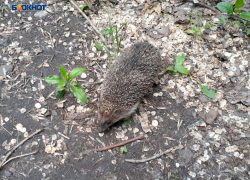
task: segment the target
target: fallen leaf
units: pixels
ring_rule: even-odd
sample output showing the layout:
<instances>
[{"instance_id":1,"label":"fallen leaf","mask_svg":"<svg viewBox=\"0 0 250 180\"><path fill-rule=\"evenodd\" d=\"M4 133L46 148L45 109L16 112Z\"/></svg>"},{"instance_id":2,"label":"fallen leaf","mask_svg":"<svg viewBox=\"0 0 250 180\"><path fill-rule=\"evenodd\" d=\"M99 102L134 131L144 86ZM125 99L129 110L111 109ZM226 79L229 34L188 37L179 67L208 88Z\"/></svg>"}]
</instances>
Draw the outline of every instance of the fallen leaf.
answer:
<instances>
[{"instance_id":1,"label":"fallen leaf","mask_svg":"<svg viewBox=\"0 0 250 180\"><path fill-rule=\"evenodd\" d=\"M161 5L159 3L149 4L145 3L145 9L148 14L150 14L154 12L156 12L159 16L161 13Z\"/></svg>"}]
</instances>

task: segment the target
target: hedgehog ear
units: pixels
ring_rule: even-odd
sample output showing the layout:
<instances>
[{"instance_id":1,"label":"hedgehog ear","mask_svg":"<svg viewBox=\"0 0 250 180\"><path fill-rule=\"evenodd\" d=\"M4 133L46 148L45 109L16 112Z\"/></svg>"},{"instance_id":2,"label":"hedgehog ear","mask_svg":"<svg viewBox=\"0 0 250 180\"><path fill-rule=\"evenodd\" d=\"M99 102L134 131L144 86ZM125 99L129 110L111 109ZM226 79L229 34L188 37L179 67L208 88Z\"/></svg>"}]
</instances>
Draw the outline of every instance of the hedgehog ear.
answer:
<instances>
[{"instance_id":1,"label":"hedgehog ear","mask_svg":"<svg viewBox=\"0 0 250 180\"><path fill-rule=\"evenodd\" d=\"M121 111L119 109L115 109L117 110L114 110L114 112L116 115L120 115Z\"/></svg>"}]
</instances>

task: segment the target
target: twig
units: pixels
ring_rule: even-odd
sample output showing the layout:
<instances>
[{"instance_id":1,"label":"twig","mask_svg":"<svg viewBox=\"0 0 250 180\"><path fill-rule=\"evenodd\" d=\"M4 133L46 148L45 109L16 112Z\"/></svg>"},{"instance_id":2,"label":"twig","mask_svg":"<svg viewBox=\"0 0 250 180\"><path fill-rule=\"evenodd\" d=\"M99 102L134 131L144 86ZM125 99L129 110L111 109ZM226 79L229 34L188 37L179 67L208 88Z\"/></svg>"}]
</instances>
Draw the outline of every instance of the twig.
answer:
<instances>
[{"instance_id":1,"label":"twig","mask_svg":"<svg viewBox=\"0 0 250 180\"><path fill-rule=\"evenodd\" d=\"M67 139L71 139L69 137L65 135L60 132L57 133Z\"/></svg>"},{"instance_id":2,"label":"twig","mask_svg":"<svg viewBox=\"0 0 250 180\"><path fill-rule=\"evenodd\" d=\"M103 151L117 147L122 146L129 143L137 140L145 138L144 137L144 135L140 135L140 136L134 138L126 141L124 141L120 143L105 147L97 149L97 151L100 151L98 152Z\"/></svg>"},{"instance_id":3,"label":"twig","mask_svg":"<svg viewBox=\"0 0 250 180\"><path fill-rule=\"evenodd\" d=\"M4 130L10 134L11 135L13 134L11 133L1 124L0 124Z\"/></svg>"},{"instance_id":4,"label":"twig","mask_svg":"<svg viewBox=\"0 0 250 180\"><path fill-rule=\"evenodd\" d=\"M137 163L141 163L149 161L153 159L154 159L158 158L164 154L171 152L176 150L184 148L182 147L184 146L180 144L179 146L172 148L169 149L161 153L160 153L148 158L139 160L129 159L125 159L126 162Z\"/></svg>"},{"instance_id":5,"label":"twig","mask_svg":"<svg viewBox=\"0 0 250 180\"><path fill-rule=\"evenodd\" d=\"M84 12L81 11L81 10L76 4L74 0L70 0L70 1L73 5L81 14L82 15L83 15L93 28L98 34L103 42L105 43L105 38L104 37L99 31L93 24L90 19L86 16Z\"/></svg>"},{"instance_id":6,"label":"twig","mask_svg":"<svg viewBox=\"0 0 250 180\"><path fill-rule=\"evenodd\" d=\"M25 154L13 157L4 162L2 166L3 166L12 160L18 158L30 155L35 154L39 151L37 150L26 154Z\"/></svg>"},{"instance_id":7,"label":"twig","mask_svg":"<svg viewBox=\"0 0 250 180\"><path fill-rule=\"evenodd\" d=\"M40 129L36 131L24 139L13 147L11 151L8 153L0 164L0 170L2 168L5 163L5 162L12 153L13 152L20 146L29 139L43 130L45 128L41 128L43 129Z\"/></svg>"},{"instance_id":8,"label":"twig","mask_svg":"<svg viewBox=\"0 0 250 180\"><path fill-rule=\"evenodd\" d=\"M93 166L93 167L98 163L104 159L105 158L101 158L95 162Z\"/></svg>"},{"instance_id":9,"label":"twig","mask_svg":"<svg viewBox=\"0 0 250 180\"><path fill-rule=\"evenodd\" d=\"M202 3L197 2L199 3L196 3L192 0L184 0L184 2L190 2L197 6L201 6L211 10L217 13L222 13L220 11L213 7Z\"/></svg>"}]
</instances>

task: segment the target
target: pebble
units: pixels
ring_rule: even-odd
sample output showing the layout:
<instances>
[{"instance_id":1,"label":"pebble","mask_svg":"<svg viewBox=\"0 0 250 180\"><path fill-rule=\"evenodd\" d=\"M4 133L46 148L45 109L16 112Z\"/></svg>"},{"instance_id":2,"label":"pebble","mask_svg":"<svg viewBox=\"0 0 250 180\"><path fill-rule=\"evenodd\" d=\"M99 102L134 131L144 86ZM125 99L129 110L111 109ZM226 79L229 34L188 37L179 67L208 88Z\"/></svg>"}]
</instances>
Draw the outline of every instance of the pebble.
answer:
<instances>
[{"instance_id":1,"label":"pebble","mask_svg":"<svg viewBox=\"0 0 250 180\"><path fill-rule=\"evenodd\" d=\"M35 13L34 16L41 19L47 16L48 14L48 12L46 11L39 11Z\"/></svg>"},{"instance_id":2,"label":"pebble","mask_svg":"<svg viewBox=\"0 0 250 180\"><path fill-rule=\"evenodd\" d=\"M218 111L213 109L209 111L206 115L206 120L205 120L207 124L213 124L214 121L218 115Z\"/></svg>"}]
</instances>

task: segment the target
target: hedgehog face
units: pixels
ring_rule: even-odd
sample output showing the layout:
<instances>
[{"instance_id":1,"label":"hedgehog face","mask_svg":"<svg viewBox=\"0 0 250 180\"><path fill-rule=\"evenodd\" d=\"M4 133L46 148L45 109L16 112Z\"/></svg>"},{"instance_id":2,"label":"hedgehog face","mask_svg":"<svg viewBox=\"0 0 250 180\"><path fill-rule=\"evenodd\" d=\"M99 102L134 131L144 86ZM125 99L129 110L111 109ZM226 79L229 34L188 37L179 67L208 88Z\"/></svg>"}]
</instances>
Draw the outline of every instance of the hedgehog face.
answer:
<instances>
[{"instance_id":1,"label":"hedgehog face","mask_svg":"<svg viewBox=\"0 0 250 180\"><path fill-rule=\"evenodd\" d=\"M99 125L99 129L98 129L100 133L103 132L111 126L117 122L130 116L137 108L139 104L139 102L130 108L128 107L123 107L109 106L105 105L105 103L100 102L98 105L98 115L97 124Z\"/></svg>"}]
</instances>

